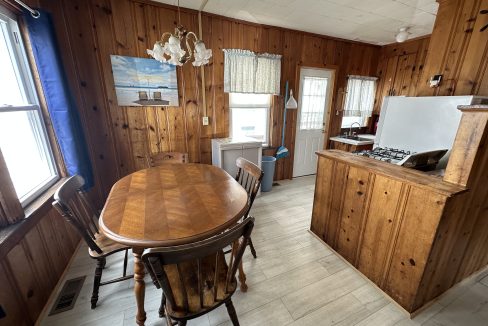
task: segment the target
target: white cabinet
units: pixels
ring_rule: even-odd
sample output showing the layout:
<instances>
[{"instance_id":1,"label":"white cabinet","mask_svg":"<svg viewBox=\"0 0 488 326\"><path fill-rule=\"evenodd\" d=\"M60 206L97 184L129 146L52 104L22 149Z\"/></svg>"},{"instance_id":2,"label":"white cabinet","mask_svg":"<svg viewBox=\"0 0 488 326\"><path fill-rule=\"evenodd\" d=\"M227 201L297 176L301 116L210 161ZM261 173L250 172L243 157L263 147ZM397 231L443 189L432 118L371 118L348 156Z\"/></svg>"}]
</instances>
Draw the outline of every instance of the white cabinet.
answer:
<instances>
[{"instance_id":1,"label":"white cabinet","mask_svg":"<svg viewBox=\"0 0 488 326\"><path fill-rule=\"evenodd\" d=\"M251 138L240 139L224 138L212 139L212 164L222 168L232 176L235 176L237 172L236 161L237 157L242 157L254 163L261 168L262 150L262 143Z\"/></svg>"}]
</instances>

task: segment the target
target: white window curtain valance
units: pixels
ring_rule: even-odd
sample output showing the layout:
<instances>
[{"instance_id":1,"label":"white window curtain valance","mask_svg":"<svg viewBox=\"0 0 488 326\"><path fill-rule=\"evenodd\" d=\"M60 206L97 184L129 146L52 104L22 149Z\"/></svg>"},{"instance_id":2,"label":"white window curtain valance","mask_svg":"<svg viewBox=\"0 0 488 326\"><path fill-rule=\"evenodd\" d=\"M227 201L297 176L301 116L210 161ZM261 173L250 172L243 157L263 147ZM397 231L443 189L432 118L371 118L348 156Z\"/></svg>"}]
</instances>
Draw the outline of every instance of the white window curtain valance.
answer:
<instances>
[{"instance_id":1,"label":"white window curtain valance","mask_svg":"<svg viewBox=\"0 0 488 326\"><path fill-rule=\"evenodd\" d=\"M366 118L371 116L374 104L376 82L377 78L376 77L354 76L349 76L347 85L347 89L343 117L361 117Z\"/></svg>"},{"instance_id":2,"label":"white window curtain valance","mask_svg":"<svg viewBox=\"0 0 488 326\"><path fill-rule=\"evenodd\" d=\"M224 49L224 92L231 93L244 93L267 94L272 94L277 95L280 91L281 67L281 55L269 54L257 54L251 51L236 49Z\"/></svg>"}]
</instances>

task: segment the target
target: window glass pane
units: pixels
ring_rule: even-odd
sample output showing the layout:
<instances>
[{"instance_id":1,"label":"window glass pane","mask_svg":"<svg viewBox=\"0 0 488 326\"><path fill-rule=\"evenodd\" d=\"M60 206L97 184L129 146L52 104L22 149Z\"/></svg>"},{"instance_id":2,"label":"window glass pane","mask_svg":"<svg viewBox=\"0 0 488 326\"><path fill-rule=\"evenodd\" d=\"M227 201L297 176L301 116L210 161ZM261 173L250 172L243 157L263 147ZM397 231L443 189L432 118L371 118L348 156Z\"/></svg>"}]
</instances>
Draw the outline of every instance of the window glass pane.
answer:
<instances>
[{"instance_id":1,"label":"window glass pane","mask_svg":"<svg viewBox=\"0 0 488 326\"><path fill-rule=\"evenodd\" d=\"M234 93L230 93L229 100L229 104L231 108L240 107L269 107L270 103L270 94L256 94Z\"/></svg>"},{"instance_id":2,"label":"window glass pane","mask_svg":"<svg viewBox=\"0 0 488 326\"><path fill-rule=\"evenodd\" d=\"M303 80L300 114L300 123L299 125L301 130L319 129L323 129L324 116L326 101L328 79L319 77L309 77L305 76Z\"/></svg>"},{"instance_id":3,"label":"window glass pane","mask_svg":"<svg viewBox=\"0 0 488 326\"><path fill-rule=\"evenodd\" d=\"M38 187L42 186L56 176L50 155L49 149L45 141L45 137L38 110L32 111L22 111L4 112L0 111L0 148L5 160L16 191L21 203L25 197L33 193Z\"/></svg>"},{"instance_id":4,"label":"window glass pane","mask_svg":"<svg viewBox=\"0 0 488 326\"><path fill-rule=\"evenodd\" d=\"M267 142L267 128L268 122L267 123L268 108L256 108L252 109L246 108L245 109L233 108L232 111L232 138L252 137L264 143Z\"/></svg>"},{"instance_id":5,"label":"window glass pane","mask_svg":"<svg viewBox=\"0 0 488 326\"><path fill-rule=\"evenodd\" d=\"M26 104L21 90L20 81L17 77L16 68L14 64L13 55L9 46L8 32L6 23L0 19L0 96L0 105L17 105Z\"/></svg>"},{"instance_id":6,"label":"window glass pane","mask_svg":"<svg viewBox=\"0 0 488 326\"><path fill-rule=\"evenodd\" d=\"M352 124L357 122L358 123L362 126L366 126L366 125L368 118L359 116L359 117L354 116L352 117L343 117L342 119L342 123L341 128L349 128ZM357 125L353 126L356 127L357 127Z\"/></svg>"}]
</instances>

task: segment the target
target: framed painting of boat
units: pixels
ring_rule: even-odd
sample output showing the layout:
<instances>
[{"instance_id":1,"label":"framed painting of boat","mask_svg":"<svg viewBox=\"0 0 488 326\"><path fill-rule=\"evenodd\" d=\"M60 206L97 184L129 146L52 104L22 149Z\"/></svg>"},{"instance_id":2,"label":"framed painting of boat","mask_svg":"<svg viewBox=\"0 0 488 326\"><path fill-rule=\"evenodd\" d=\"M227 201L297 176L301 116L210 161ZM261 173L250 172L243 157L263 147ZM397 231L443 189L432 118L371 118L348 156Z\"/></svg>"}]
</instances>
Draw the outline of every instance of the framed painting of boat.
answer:
<instances>
[{"instance_id":1,"label":"framed painting of boat","mask_svg":"<svg viewBox=\"0 0 488 326\"><path fill-rule=\"evenodd\" d=\"M116 55L111 55L111 61L118 106L179 106L178 97L178 86L177 81L176 66L160 62L153 59L132 57Z\"/></svg>"}]
</instances>

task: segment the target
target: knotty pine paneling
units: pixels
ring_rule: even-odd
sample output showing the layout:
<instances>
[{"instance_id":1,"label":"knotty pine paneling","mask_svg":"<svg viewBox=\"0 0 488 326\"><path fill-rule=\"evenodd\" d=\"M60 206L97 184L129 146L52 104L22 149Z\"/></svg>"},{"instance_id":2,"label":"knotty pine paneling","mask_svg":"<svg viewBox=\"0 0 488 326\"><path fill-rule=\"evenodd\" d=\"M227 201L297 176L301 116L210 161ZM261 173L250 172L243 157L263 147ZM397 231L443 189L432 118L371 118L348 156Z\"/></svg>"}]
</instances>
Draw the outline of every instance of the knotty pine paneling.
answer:
<instances>
[{"instance_id":1,"label":"knotty pine paneling","mask_svg":"<svg viewBox=\"0 0 488 326\"><path fill-rule=\"evenodd\" d=\"M0 284L2 284L2 289L0 292L0 303L2 308L6 315L3 319L0 319L0 325L22 325L24 326L29 325L33 325L28 315L24 311L24 304L21 297L16 285L14 284L13 275L8 275L9 270L6 270L3 266L3 264L0 264Z\"/></svg>"},{"instance_id":2,"label":"knotty pine paneling","mask_svg":"<svg viewBox=\"0 0 488 326\"><path fill-rule=\"evenodd\" d=\"M363 212L367 210L365 207L368 203L367 196L368 190L373 188L369 186L375 183L370 178L369 172L361 169L350 167L345 182L345 191L342 203L342 212L340 218L341 222L339 226L337 245L336 249L339 254L354 265L356 265L356 257L358 248L357 244L359 241L363 223Z\"/></svg>"},{"instance_id":3,"label":"knotty pine paneling","mask_svg":"<svg viewBox=\"0 0 488 326\"><path fill-rule=\"evenodd\" d=\"M364 234L367 235L362 237L357 266L369 279L378 284L383 282L385 268L391 247L390 245L393 234L398 224L398 214L401 202L400 197L403 192L404 188L400 182L381 176L374 177L374 186L372 190L369 209L372 213L367 215L364 227Z\"/></svg>"},{"instance_id":4,"label":"knotty pine paneling","mask_svg":"<svg viewBox=\"0 0 488 326\"><path fill-rule=\"evenodd\" d=\"M372 165L360 162L362 158L340 151L324 151L319 154L319 165L311 225L311 230L409 312L413 312L438 295L426 294L425 286L431 284L427 281L438 279L425 277L426 271L437 270L436 257L431 254L432 246L443 248L441 243L435 244L439 223L450 218L444 212L459 199L463 200L461 187L456 187L446 193L440 188L452 186L447 183L439 184L436 179L421 183L425 176L418 172L407 173L385 163ZM455 283L450 282L447 288L442 287L442 293ZM460 234L449 228L450 232ZM486 255L483 250L483 259Z\"/></svg>"},{"instance_id":5,"label":"knotty pine paneling","mask_svg":"<svg viewBox=\"0 0 488 326\"><path fill-rule=\"evenodd\" d=\"M397 43L383 46L381 50L377 72L379 79L374 109L375 114L379 114L384 96L393 95L424 96L475 95L488 96L488 31L480 32L481 28L488 23L488 16L479 14L480 10L488 8L488 0L439 0L439 8L432 35L428 37L416 39L402 43ZM443 80L438 88L429 88L430 77L437 74L443 74Z\"/></svg>"},{"instance_id":6,"label":"knotty pine paneling","mask_svg":"<svg viewBox=\"0 0 488 326\"><path fill-rule=\"evenodd\" d=\"M180 107L121 107L117 106L110 61L110 54L147 57L146 51L166 31L173 31L177 24L177 12L175 7L143 0L50 0L30 0L31 4L41 7L51 12L60 46L63 60L74 96L82 118L96 177L100 205L115 181L129 173L145 167L148 155L158 151L175 151L188 152L190 162L211 163L210 139L229 136L229 118L228 95L223 92L223 48L238 48L283 55L282 64L282 94L287 80L297 96L298 90L297 70L302 66L336 68L336 79L334 94L346 85L346 76L350 74L375 75L380 47L280 28L254 24L205 13L202 14L203 40L213 51L212 63L204 68L206 108L203 107L201 89L201 68L196 68L189 64L177 68ZM296 120L296 111L288 111L285 144L291 151L291 157L279 160L276 169L276 179L291 178ZM274 154L275 148L281 144L281 132L283 117L283 97L274 95L272 103L270 125L271 148L267 153ZM198 19L196 11L181 9L181 23L189 30L198 31ZM341 114L334 113L338 108L333 96L332 113L327 130L331 136L340 132ZM206 114L209 118L210 126L202 126L201 121Z\"/></svg>"},{"instance_id":7,"label":"knotty pine paneling","mask_svg":"<svg viewBox=\"0 0 488 326\"><path fill-rule=\"evenodd\" d=\"M374 113L379 114L384 96L395 95L416 96L417 89L424 66L427 54L427 49L431 38L427 36L402 43L397 43L386 45L381 48L378 66L376 74L378 77L377 89L374 108Z\"/></svg>"},{"instance_id":8,"label":"knotty pine paneling","mask_svg":"<svg viewBox=\"0 0 488 326\"><path fill-rule=\"evenodd\" d=\"M416 95L421 96L454 95L488 95L488 91L486 87L488 55L488 31L480 32L481 27L488 24L488 16L480 14L480 10L488 8L488 0L439 0L439 8L431 38L424 70L421 77ZM443 78L440 87L432 88L428 87L428 81L433 74L442 74Z\"/></svg>"},{"instance_id":9,"label":"knotty pine paneling","mask_svg":"<svg viewBox=\"0 0 488 326\"><path fill-rule=\"evenodd\" d=\"M53 208L49 208L47 213L43 216L34 216L28 217L38 220L13 247L0 258L0 282L2 286L0 293L0 304L6 315L5 318L0 319L0 325L33 325L36 321L65 269L78 244L80 238L73 228L67 224L64 220Z\"/></svg>"}]
</instances>

